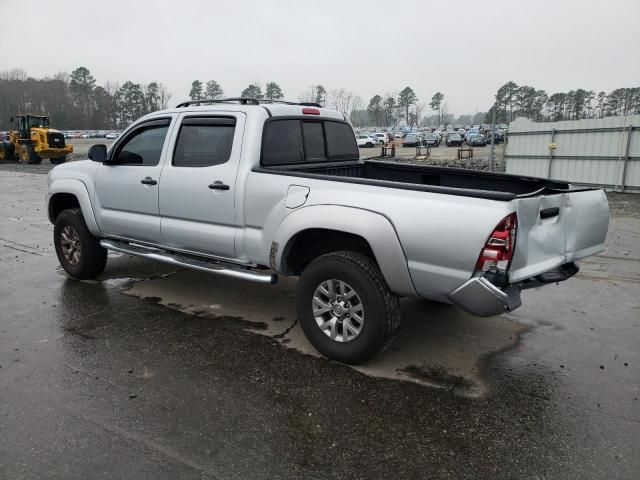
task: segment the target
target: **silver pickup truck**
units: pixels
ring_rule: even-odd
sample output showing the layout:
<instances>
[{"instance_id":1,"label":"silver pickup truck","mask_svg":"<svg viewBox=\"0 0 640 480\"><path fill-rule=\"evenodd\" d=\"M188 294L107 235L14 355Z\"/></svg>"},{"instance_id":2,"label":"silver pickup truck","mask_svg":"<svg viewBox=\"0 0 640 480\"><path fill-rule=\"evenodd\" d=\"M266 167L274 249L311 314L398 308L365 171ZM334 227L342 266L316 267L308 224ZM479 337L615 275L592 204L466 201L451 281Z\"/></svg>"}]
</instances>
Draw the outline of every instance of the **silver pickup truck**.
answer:
<instances>
[{"instance_id":1,"label":"silver pickup truck","mask_svg":"<svg viewBox=\"0 0 640 480\"><path fill-rule=\"evenodd\" d=\"M521 290L566 280L578 271L575 260L603 251L609 218L607 198L601 189L573 189L567 182L465 170L417 166L376 160L360 160L354 131L341 113L310 104L268 103L246 98L185 103L141 118L128 128L110 148L94 144L87 160L56 166L49 175L47 201L49 219L54 225L55 250L66 273L80 279L95 277L105 269L108 249L179 266L269 284L276 282L279 275L300 276L297 286L297 316L309 340L324 356L347 363L363 362L379 351L400 324L399 297L416 297L454 304L475 315L490 317L519 307Z\"/></svg>"}]
</instances>

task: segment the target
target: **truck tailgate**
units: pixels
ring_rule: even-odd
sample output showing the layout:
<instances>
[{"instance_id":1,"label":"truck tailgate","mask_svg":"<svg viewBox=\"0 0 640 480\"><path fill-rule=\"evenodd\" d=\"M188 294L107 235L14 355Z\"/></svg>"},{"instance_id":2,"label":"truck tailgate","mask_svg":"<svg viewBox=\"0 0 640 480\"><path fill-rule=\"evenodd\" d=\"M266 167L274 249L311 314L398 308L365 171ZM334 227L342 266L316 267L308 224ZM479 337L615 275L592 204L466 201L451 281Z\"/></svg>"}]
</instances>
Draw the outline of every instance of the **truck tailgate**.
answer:
<instances>
[{"instance_id":1,"label":"truck tailgate","mask_svg":"<svg viewBox=\"0 0 640 480\"><path fill-rule=\"evenodd\" d=\"M564 264L603 251L609 220L609 210L605 192L600 189L570 192L515 199L518 224L516 243L509 278L512 283L538 275Z\"/></svg>"}]
</instances>

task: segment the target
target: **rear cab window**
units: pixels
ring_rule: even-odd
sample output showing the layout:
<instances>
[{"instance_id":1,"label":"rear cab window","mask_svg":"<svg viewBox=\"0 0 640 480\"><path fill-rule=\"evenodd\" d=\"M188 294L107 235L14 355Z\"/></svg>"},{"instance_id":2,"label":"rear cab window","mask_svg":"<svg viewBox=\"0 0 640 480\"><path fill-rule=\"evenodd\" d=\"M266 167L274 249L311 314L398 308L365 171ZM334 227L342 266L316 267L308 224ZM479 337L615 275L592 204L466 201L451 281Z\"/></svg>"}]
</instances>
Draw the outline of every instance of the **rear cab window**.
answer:
<instances>
[{"instance_id":1,"label":"rear cab window","mask_svg":"<svg viewBox=\"0 0 640 480\"><path fill-rule=\"evenodd\" d=\"M350 124L342 121L325 119L311 119L305 118L275 118L266 122L263 133L261 163L262 166L297 165L311 163L359 160L359 152L353 130Z\"/></svg>"}]
</instances>

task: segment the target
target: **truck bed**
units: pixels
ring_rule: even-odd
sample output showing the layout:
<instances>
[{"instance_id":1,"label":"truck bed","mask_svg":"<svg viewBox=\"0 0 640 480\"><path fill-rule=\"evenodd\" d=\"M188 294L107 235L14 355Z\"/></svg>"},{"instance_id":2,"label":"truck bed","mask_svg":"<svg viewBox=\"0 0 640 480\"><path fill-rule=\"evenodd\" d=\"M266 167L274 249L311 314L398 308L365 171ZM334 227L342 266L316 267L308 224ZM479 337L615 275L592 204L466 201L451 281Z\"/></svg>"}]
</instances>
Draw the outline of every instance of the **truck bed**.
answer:
<instances>
[{"instance_id":1,"label":"truck bed","mask_svg":"<svg viewBox=\"0 0 640 480\"><path fill-rule=\"evenodd\" d=\"M570 185L565 182L523 176L453 168L423 166L376 160L356 161L282 166L257 169L263 172L313 178L323 178L327 180L383 186L383 187L427 191L455 195L459 195L507 201L517 198L546 193L556 193L569 190Z\"/></svg>"}]
</instances>

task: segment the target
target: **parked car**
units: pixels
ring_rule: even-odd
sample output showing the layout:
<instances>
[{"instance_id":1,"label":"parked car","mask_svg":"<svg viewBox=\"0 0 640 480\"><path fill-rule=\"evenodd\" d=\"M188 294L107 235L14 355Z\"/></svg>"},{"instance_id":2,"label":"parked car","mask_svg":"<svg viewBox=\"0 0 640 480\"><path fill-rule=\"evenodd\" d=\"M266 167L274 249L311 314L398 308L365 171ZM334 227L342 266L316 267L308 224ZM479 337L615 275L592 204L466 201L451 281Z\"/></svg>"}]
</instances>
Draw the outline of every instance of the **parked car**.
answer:
<instances>
[{"instance_id":1,"label":"parked car","mask_svg":"<svg viewBox=\"0 0 640 480\"><path fill-rule=\"evenodd\" d=\"M374 138L377 138L379 144L385 144L387 141L387 133L377 132L370 135Z\"/></svg>"},{"instance_id":2,"label":"parked car","mask_svg":"<svg viewBox=\"0 0 640 480\"><path fill-rule=\"evenodd\" d=\"M440 140L438 136L434 134L428 134L423 137L423 145L428 146L435 147L439 146L440 142Z\"/></svg>"},{"instance_id":3,"label":"parked car","mask_svg":"<svg viewBox=\"0 0 640 480\"><path fill-rule=\"evenodd\" d=\"M402 143L403 147L412 147L417 146L420 144L421 140L421 136L415 133L408 133L405 138L404 138Z\"/></svg>"},{"instance_id":4,"label":"parked car","mask_svg":"<svg viewBox=\"0 0 640 480\"><path fill-rule=\"evenodd\" d=\"M504 143L504 135L496 130L494 141L494 144ZM491 145L492 137L492 132L488 130L485 134L486 143Z\"/></svg>"},{"instance_id":5,"label":"parked car","mask_svg":"<svg viewBox=\"0 0 640 480\"><path fill-rule=\"evenodd\" d=\"M400 323L400 296L452 303L475 315L489 316L511 311L521 305L521 290L564 281L579 271L575 261L603 251L609 220L608 202L602 188L572 189L567 182L478 171L472 173L452 169L361 160L353 129L340 112L301 105L227 103L193 107L190 101L168 110L152 113L133 123L108 150L105 145L92 145L87 160L57 165L49 174L46 207L53 229L54 249L64 270L75 279L96 278L107 266L107 250L237 279L273 284L281 276L300 276L296 286L297 320L313 346L328 358L347 363L360 363L374 356L389 340Z\"/></svg>"},{"instance_id":6,"label":"parked car","mask_svg":"<svg viewBox=\"0 0 640 480\"><path fill-rule=\"evenodd\" d=\"M395 132L394 134L394 138L396 139L400 139L404 137L403 136L402 132Z\"/></svg>"},{"instance_id":7,"label":"parked car","mask_svg":"<svg viewBox=\"0 0 640 480\"><path fill-rule=\"evenodd\" d=\"M117 132L110 132L112 133L107 133L105 136L106 139L117 139L119 135L119 133Z\"/></svg>"},{"instance_id":8,"label":"parked car","mask_svg":"<svg viewBox=\"0 0 640 480\"><path fill-rule=\"evenodd\" d=\"M485 137L479 134L472 134L467 137L466 142L469 146L473 147L474 146L486 146L486 142Z\"/></svg>"},{"instance_id":9,"label":"parked car","mask_svg":"<svg viewBox=\"0 0 640 480\"><path fill-rule=\"evenodd\" d=\"M358 135L356 138L358 146L358 147L362 147L371 148L375 145L379 143L378 139L367 135Z\"/></svg>"},{"instance_id":10,"label":"parked car","mask_svg":"<svg viewBox=\"0 0 640 480\"><path fill-rule=\"evenodd\" d=\"M449 133L447 136L446 141L446 145L447 147L456 146L462 146L463 142L463 138L457 133Z\"/></svg>"}]
</instances>

